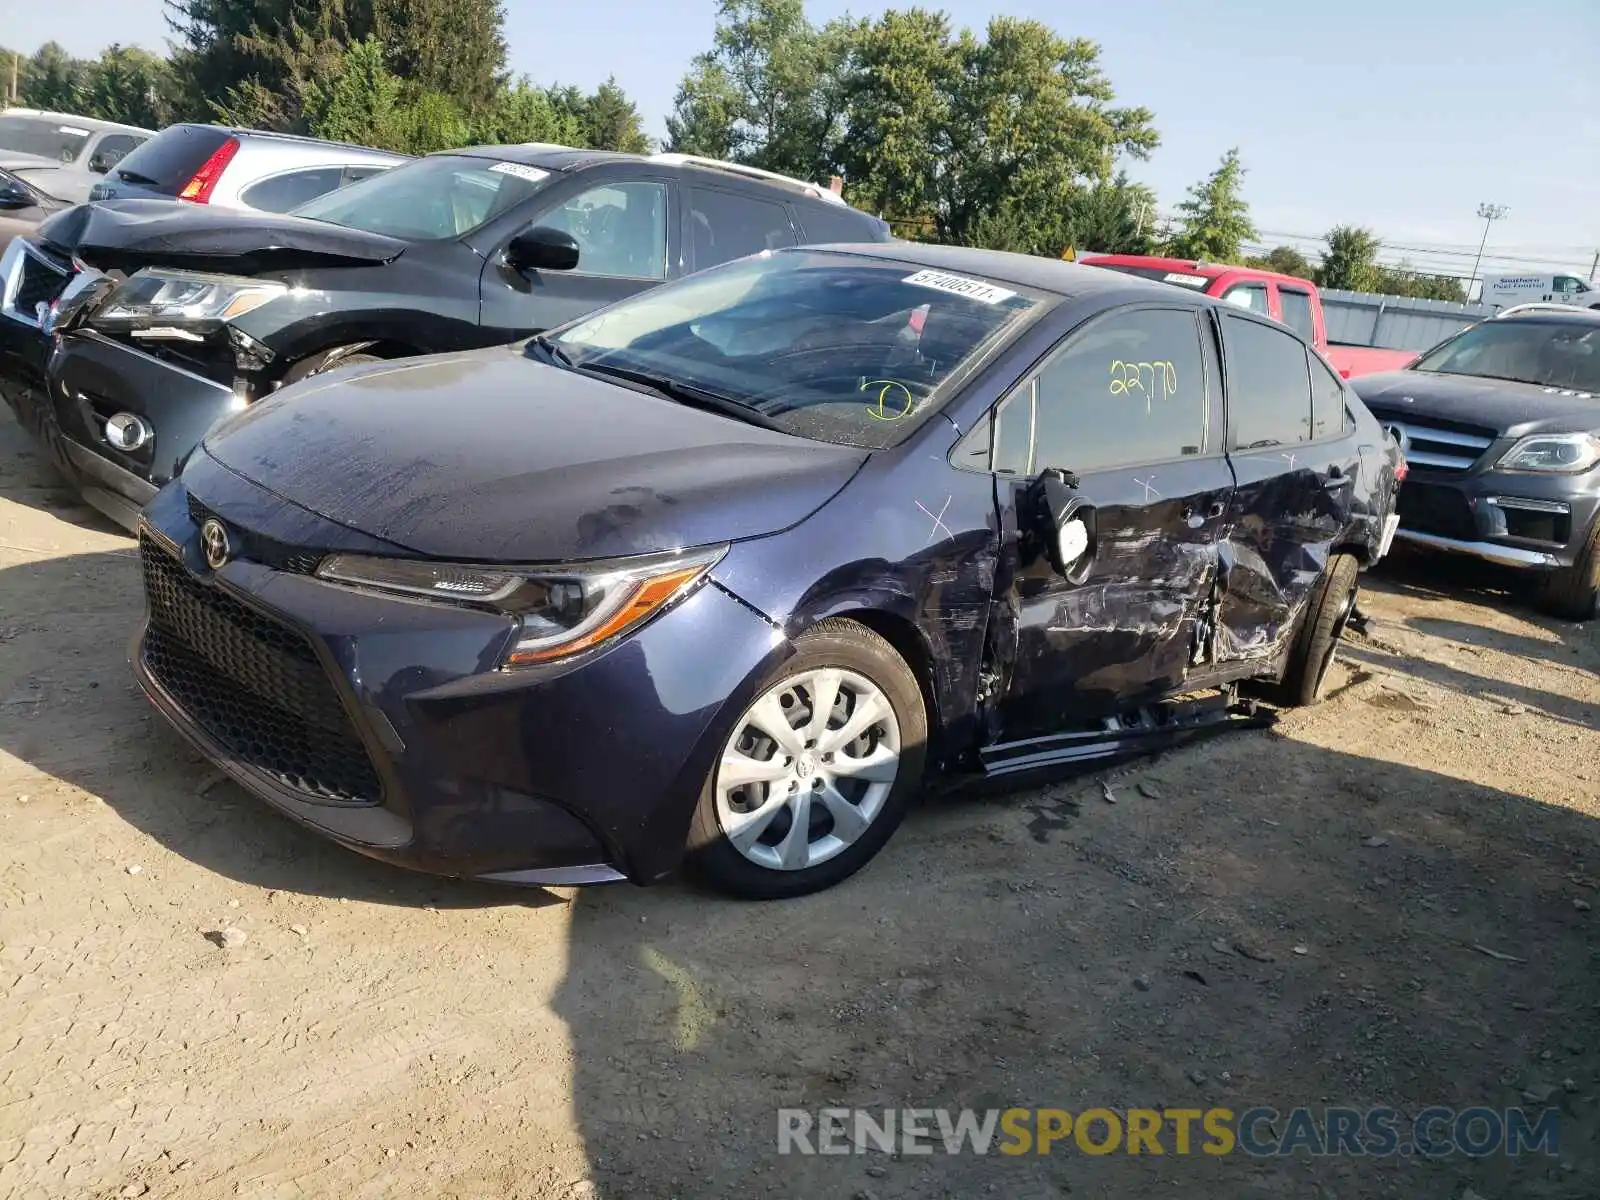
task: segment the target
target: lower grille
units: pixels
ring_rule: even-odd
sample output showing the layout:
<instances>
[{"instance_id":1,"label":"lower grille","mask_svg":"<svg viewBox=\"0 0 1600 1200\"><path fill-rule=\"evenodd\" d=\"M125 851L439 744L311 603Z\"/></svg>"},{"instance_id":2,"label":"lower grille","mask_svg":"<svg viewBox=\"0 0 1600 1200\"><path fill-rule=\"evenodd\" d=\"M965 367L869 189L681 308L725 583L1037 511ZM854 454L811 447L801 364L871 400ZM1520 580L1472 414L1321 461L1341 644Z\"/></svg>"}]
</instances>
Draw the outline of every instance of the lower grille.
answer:
<instances>
[{"instance_id":1,"label":"lower grille","mask_svg":"<svg viewBox=\"0 0 1600 1200\"><path fill-rule=\"evenodd\" d=\"M373 764L312 646L302 635L213 587L203 584L148 537L140 537L140 549L150 620L142 649L142 661L153 677L195 723L240 760L261 769L285 785L323 803L370 805L378 803L382 788Z\"/></svg>"},{"instance_id":2,"label":"lower grille","mask_svg":"<svg viewBox=\"0 0 1600 1200\"><path fill-rule=\"evenodd\" d=\"M1449 486L1406 481L1400 489L1397 505L1402 528L1461 540L1475 540L1479 535L1472 511L1463 494Z\"/></svg>"}]
</instances>

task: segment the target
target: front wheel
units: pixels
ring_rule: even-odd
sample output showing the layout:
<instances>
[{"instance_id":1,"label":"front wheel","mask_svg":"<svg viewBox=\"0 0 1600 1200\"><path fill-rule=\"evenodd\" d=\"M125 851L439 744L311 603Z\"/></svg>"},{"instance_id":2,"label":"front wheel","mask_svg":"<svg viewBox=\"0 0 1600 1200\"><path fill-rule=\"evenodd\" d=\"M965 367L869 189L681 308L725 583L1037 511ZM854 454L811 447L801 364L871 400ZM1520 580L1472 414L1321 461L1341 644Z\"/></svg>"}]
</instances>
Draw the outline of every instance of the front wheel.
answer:
<instances>
[{"instance_id":1,"label":"front wheel","mask_svg":"<svg viewBox=\"0 0 1600 1200\"><path fill-rule=\"evenodd\" d=\"M1311 596L1307 611L1295 636L1284 675L1271 697L1283 705L1296 707L1314 705L1320 697L1329 670L1336 657L1338 644L1355 606L1358 584L1359 564L1354 555L1336 552L1330 556Z\"/></svg>"},{"instance_id":2,"label":"front wheel","mask_svg":"<svg viewBox=\"0 0 1600 1200\"><path fill-rule=\"evenodd\" d=\"M1600 520L1597 520L1572 567L1551 572L1544 581L1541 596L1542 607L1552 615L1576 621L1588 620L1600 613Z\"/></svg>"},{"instance_id":3,"label":"front wheel","mask_svg":"<svg viewBox=\"0 0 1600 1200\"><path fill-rule=\"evenodd\" d=\"M788 898L826 889L856 872L880 850L903 818L920 784L926 757L927 718L919 683L907 664L883 638L851 620L833 619L820 623L796 640L796 653L763 682L755 700L739 717L704 788L691 825L689 864L720 890L751 899Z\"/></svg>"}]
</instances>

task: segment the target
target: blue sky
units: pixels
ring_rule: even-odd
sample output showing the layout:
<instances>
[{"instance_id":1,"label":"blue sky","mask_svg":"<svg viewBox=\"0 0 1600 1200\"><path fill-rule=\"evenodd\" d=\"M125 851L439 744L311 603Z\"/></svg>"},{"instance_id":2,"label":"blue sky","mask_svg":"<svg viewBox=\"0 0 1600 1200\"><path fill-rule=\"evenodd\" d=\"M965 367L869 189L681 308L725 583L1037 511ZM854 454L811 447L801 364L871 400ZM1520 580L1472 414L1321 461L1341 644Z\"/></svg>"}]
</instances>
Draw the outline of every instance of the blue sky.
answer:
<instances>
[{"instance_id":1,"label":"blue sky","mask_svg":"<svg viewBox=\"0 0 1600 1200\"><path fill-rule=\"evenodd\" d=\"M1065 4L1058 0L953 0L943 5L957 23L979 28L996 12L1035 17L1070 35L1096 39L1120 101L1152 108L1164 145L1133 173L1156 188L1167 209L1234 144L1248 167L1246 194L1266 243L1348 222L1371 226L1392 245L1455 249L1408 255L1419 265L1467 270L1483 226L1473 213L1483 200L1508 206L1510 215L1491 234L1490 253L1507 257L1493 267L1558 261L1586 268L1600 244L1600 5L1588 0L1539 5L1469 0L1344 0L1337 4L1291 5L1250 0L1204 5L1176 0L1126 0L1118 5ZM589 0L576 4L508 0L507 32L513 67L540 81L593 86L612 73L638 103L657 136L689 57L710 45L715 0L679 0L674 7L637 0ZM160 0L10 0L0 18L0 44L29 50L52 38L85 56L116 40L159 48L166 35ZM886 6L815 0L807 10L818 23L846 11L869 16Z\"/></svg>"}]
</instances>

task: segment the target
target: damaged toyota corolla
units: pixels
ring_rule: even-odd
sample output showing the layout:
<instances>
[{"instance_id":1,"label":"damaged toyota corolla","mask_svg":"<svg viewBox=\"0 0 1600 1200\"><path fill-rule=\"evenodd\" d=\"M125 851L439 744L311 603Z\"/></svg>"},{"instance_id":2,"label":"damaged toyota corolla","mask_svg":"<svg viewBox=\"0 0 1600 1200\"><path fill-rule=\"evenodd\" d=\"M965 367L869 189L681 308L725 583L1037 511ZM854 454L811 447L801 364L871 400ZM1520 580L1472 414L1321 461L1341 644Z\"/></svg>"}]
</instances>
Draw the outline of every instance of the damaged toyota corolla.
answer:
<instances>
[{"instance_id":1,"label":"damaged toyota corolla","mask_svg":"<svg viewBox=\"0 0 1600 1200\"><path fill-rule=\"evenodd\" d=\"M354 850L431 873L535 884L660 880L687 861L721 889L758 899L798 895L840 882L878 853L930 777L1009 775L1121 753L1251 716L1238 686L1251 682L1290 704L1314 702L1356 596L1358 573L1387 550L1400 458L1375 421L1324 361L1284 326L1155 283L1052 261L988 252L891 244L771 251L662 287L517 346L369 366L290 387L218 427L146 510L139 536L149 614L132 651L136 673L157 708L241 784L288 815Z\"/></svg>"}]
</instances>

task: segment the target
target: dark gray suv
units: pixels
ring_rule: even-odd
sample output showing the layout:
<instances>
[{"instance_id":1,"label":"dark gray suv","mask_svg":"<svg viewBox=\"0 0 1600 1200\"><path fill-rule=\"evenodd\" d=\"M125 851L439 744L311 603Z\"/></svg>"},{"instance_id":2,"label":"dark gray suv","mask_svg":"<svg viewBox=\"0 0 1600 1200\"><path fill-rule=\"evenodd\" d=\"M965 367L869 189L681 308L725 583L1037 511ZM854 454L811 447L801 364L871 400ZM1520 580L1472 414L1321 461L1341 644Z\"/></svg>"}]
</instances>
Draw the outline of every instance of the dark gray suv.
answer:
<instances>
[{"instance_id":1,"label":"dark gray suv","mask_svg":"<svg viewBox=\"0 0 1600 1200\"><path fill-rule=\"evenodd\" d=\"M1411 468L1399 498L1399 541L1542 573L1545 606L1556 615L1580 620L1595 616L1600 602L1600 312L1556 305L1528 305L1508 310L1468 328L1427 352L1406 370L1353 379L1352 386L1398 442Z\"/></svg>"}]
</instances>

